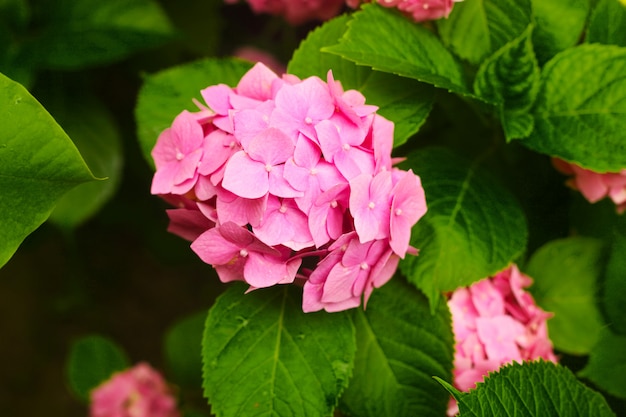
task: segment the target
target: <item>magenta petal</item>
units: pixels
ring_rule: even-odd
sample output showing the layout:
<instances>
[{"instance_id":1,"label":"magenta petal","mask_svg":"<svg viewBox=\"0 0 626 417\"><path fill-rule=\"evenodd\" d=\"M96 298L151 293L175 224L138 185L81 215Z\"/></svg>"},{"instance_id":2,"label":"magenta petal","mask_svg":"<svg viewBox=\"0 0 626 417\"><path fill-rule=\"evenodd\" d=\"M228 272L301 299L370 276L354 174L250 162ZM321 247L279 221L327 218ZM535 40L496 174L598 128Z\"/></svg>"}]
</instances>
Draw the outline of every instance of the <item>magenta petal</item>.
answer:
<instances>
[{"instance_id":1,"label":"magenta petal","mask_svg":"<svg viewBox=\"0 0 626 417\"><path fill-rule=\"evenodd\" d=\"M260 161L269 166L285 163L292 155L295 147L293 141L281 131L275 128L268 128L255 137L250 143L247 150L248 153L253 160Z\"/></svg>"},{"instance_id":2,"label":"magenta petal","mask_svg":"<svg viewBox=\"0 0 626 417\"><path fill-rule=\"evenodd\" d=\"M269 173L269 192L273 195L279 197L287 198L302 197L304 193L293 188L284 176L285 165L279 165L273 167Z\"/></svg>"},{"instance_id":3,"label":"magenta petal","mask_svg":"<svg viewBox=\"0 0 626 417\"><path fill-rule=\"evenodd\" d=\"M252 286L258 288L262 288L275 285L284 280L289 276L285 262L279 258L267 256L255 253L250 253L248 256L248 260L244 267L244 277L246 282Z\"/></svg>"},{"instance_id":4,"label":"magenta petal","mask_svg":"<svg viewBox=\"0 0 626 417\"><path fill-rule=\"evenodd\" d=\"M268 172L264 163L252 160L245 152L239 151L232 156L226 165L222 184L223 188L241 197L252 199L260 198L267 194L269 190L269 185Z\"/></svg>"},{"instance_id":5,"label":"magenta petal","mask_svg":"<svg viewBox=\"0 0 626 417\"><path fill-rule=\"evenodd\" d=\"M264 101L273 98L272 93L272 83L279 78L275 73L262 63L259 62L252 67L241 79L236 88L237 93L257 100Z\"/></svg>"},{"instance_id":6,"label":"magenta petal","mask_svg":"<svg viewBox=\"0 0 626 417\"><path fill-rule=\"evenodd\" d=\"M335 302L339 302L353 298L352 287L359 274L360 270L359 266L353 267L347 267L340 263L331 270L325 283L322 299L323 303Z\"/></svg>"},{"instance_id":7,"label":"magenta petal","mask_svg":"<svg viewBox=\"0 0 626 417\"><path fill-rule=\"evenodd\" d=\"M220 232L219 228L213 228L200 235L191 245L192 250L206 263L214 265L220 265L228 263L238 253L242 247L225 239Z\"/></svg>"},{"instance_id":8,"label":"magenta petal","mask_svg":"<svg viewBox=\"0 0 626 417\"><path fill-rule=\"evenodd\" d=\"M208 219L203 213L198 210L180 209L171 209L166 211L170 221L168 228L168 232L175 234L187 240L192 241L198 238L201 234L215 226L215 223Z\"/></svg>"},{"instance_id":9,"label":"magenta petal","mask_svg":"<svg viewBox=\"0 0 626 417\"><path fill-rule=\"evenodd\" d=\"M211 86L201 90L201 94L207 105L216 113L220 115L227 115L228 111L232 108L230 104L229 97L233 89L224 84L218 84L220 85Z\"/></svg>"}]
</instances>

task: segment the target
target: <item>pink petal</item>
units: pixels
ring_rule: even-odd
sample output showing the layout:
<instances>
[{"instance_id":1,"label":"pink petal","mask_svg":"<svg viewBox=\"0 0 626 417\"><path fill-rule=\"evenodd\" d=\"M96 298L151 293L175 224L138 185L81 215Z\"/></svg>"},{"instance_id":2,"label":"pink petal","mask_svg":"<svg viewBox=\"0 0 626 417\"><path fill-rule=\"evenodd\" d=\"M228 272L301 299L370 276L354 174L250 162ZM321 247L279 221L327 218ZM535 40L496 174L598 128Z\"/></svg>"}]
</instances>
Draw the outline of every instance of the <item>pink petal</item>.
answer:
<instances>
[{"instance_id":1,"label":"pink petal","mask_svg":"<svg viewBox=\"0 0 626 417\"><path fill-rule=\"evenodd\" d=\"M264 163L253 160L243 151L239 151L232 156L226 165L222 182L223 188L241 197L252 199L260 198L266 195L269 190L269 183L268 172Z\"/></svg>"},{"instance_id":2,"label":"pink petal","mask_svg":"<svg viewBox=\"0 0 626 417\"><path fill-rule=\"evenodd\" d=\"M259 62L252 67L241 79L236 88L238 94L262 101L268 100L273 98L271 89L273 81L279 78L276 74L265 65Z\"/></svg>"}]
</instances>

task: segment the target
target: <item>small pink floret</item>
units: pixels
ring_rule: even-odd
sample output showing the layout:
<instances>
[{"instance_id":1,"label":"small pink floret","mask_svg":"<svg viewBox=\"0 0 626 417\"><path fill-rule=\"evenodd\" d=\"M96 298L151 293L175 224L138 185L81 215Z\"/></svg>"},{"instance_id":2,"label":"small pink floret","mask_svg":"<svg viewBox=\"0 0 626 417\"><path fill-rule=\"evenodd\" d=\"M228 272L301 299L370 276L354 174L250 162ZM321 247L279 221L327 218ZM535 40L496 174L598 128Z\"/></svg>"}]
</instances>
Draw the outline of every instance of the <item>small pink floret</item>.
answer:
<instances>
[{"instance_id":1,"label":"small pink floret","mask_svg":"<svg viewBox=\"0 0 626 417\"><path fill-rule=\"evenodd\" d=\"M159 373L147 364L142 362L129 369L115 374L91 392L90 417L179 417L180 414L176 407L176 401L165 381Z\"/></svg>"},{"instance_id":2,"label":"small pink floret","mask_svg":"<svg viewBox=\"0 0 626 417\"><path fill-rule=\"evenodd\" d=\"M599 173L583 168L578 165L555 158L553 158L553 165L562 173L573 176L566 182L570 187L581 192L581 193L590 203L594 203L608 197L615 203L617 212L621 214L626 210L626 168L616 172Z\"/></svg>"},{"instance_id":3,"label":"small pink floret","mask_svg":"<svg viewBox=\"0 0 626 417\"><path fill-rule=\"evenodd\" d=\"M452 317L455 342L454 375L454 386L463 392L471 389L489 373L508 363L541 359L554 362L558 361L547 333L547 320L552 316L536 305L531 295L524 289L532 284L532 279L520 272L516 265L513 265L492 277L476 282L468 288L460 288L453 292L448 301ZM447 415L454 416L458 411L456 402L451 400Z\"/></svg>"}]
</instances>

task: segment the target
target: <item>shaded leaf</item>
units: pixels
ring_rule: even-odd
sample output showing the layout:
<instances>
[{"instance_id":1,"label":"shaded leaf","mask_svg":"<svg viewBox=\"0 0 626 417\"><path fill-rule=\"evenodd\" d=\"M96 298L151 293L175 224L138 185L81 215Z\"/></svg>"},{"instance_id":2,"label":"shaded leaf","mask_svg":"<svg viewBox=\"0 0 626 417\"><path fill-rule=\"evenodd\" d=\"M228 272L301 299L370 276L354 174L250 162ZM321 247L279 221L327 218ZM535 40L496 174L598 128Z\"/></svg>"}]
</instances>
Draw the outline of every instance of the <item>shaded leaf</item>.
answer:
<instances>
[{"instance_id":1,"label":"shaded leaf","mask_svg":"<svg viewBox=\"0 0 626 417\"><path fill-rule=\"evenodd\" d=\"M606 266L602 291L602 305L606 320L614 332L619 334L626 335L626 256L626 237L623 233L615 233L611 246L609 258Z\"/></svg>"},{"instance_id":2,"label":"shaded leaf","mask_svg":"<svg viewBox=\"0 0 626 417\"><path fill-rule=\"evenodd\" d=\"M533 131L533 119L529 112L535 100L539 86L540 70L534 54L531 40L533 27L530 25L519 37L505 45L481 64L474 82L474 89L476 94L499 104L500 117L507 140L526 137Z\"/></svg>"},{"instance_id":3,"label":"shaded leaf","mask_svg":"<svg viewBox=\"0 0 626 417\"><path fill-rule=\"evenodd\" d=\"M411 78L459 93L470 94L460 65L434 34L425 28L410 21L395 11L373 4L364 4L360 11L356 12L348 24L348 29L337 45L324 48L324 51L339 55L348 60L377 70Z\"/></svg>"},{"instance_id":4,"label":"shaded leaf","mask_svg":"<svg viewBox=\"0 0 626 417\"><path fill-rule=\"evenodd\" d=\"M626 166L626 76L626 49L610 45L586 44L569 49L555 56L545 67L542 74L542 81L534 110L535 128L531 136L522 141L525 145L539 152L566 160L598 172L617 171Z\"/></svg>"},{"instance_id":5,"label":"shaded leaf","mask_svg":"<svg viewBox=\"0 0 626 417\"><path fill-rule=\"evenodd\" d=\"M427 295L431 302L438 300L440 291L451 291L492 275L503 269L524 251L527 240L527 226L521 207L508 191L479 169L481 158L471 163L444 149L430 148L413 152L402 165L404 169L412 168L421 178L426 195L428 212L412 229L411 245L420 249L419 256L406 258L399 264L404 275Z\"/></svg>"},{"instance_id":6,"label":"shaded leaf","mask_svg":"<svg viewBox=\"0 0 626 417\"><path fill-rule=\"evenodd\" d=\"M58 200L57 204L50 217L50 221L63 228L72 229L78 226L96 214L113 196L121 180L123 160L121 138L115 120L105 107L96 99L90 96L83 91L79 94L71 94L66 90L62 90L45 102L48 109L72 139L83 157L95 175L104 180L82 184L71 190Z\"/></svg>"},{"instance_id":7,"label":"shaded leaf","mask_svg":"<svg viewBox=\"0 0 626 417\"><path fill-rule=\"evenodd\" d=\"M478 64L484 59L520 35L528 26L531 22L531 9L530 0L481 0L456 3L448 19L441 19L436 22L442 41L453 50L457 55L473 64Z\"/></svg>"},{"instance_id":8,"label":"shaded leaf","mask_svg":"<svg viewBox=\"0 0 626 417\"><path fill-rule=\"evenodd\" d=\"M614 0L600 0L594 9L591 15L585 41L589 43L596 43L611 44L626 47L626 5L622 2Z\"/></svg>"},{"instance_id":9,"label":"shaded leaf","mask_svg":"<svg viewBox=\"0 0 626 417\"><path fill-rule=\"evenodd\" d=\"M203 341L203 370L205 395L210 401L213 413L219 416L324 416L331 415L340 394L346 386L352 370L355 352L354 327L347 312L329 314L324 312L306 314L302 312L300 290L289 286L274 287L244 294L245 285L233 285L221 296L210 310L206 324Z\"/></svg>"},{"instance_id":10,"label":"shaded leaf","mask_svg":"<svg viewBox=\"0 0 626 417\"><path fill-rule=\"evenodd\" d=\"M53 69L78 69L88 66L112 62L126 57L136 51L156 46L173 37L173 29L158 3L152 0L110 0L106 1L92 0L59 0L49 3L42 3L43 7L40 13L44 22L44 27L36 38L29 41L25 46L37 66Z\"/></svg>"},{"instance_id":11,"label":"shaded leaf","mask_svg":"<svg viewBox=\"0 0 626 417\"><path fill-rule=\"evenodd\" d=\"M586 378L591 381L598 387L610 394L619 398L626 399L626 336L613 334L610 330L605 328L602 331L597 343L593 348L590 354L589 361L583 370L578 373L579 376Z\"/></svg>"},{"instance_id":12,"label":"shaded leaf","mask_svg":"<svg viewBox=\"0 0 626 417\"><path fill-rule=\"evenodd\" d=\"M527 266L525 272L534 279L534 284L530 289L538 305L547 311L554 313L554 317L548 320L549 335L556 349L571 354L588 354L599 337L600 331L604 324L597 304L598 298L597 282L601 275L604 258L602 241L591 238L575 237L548 242L534 253Z\"/></svg>"},{"instance_id":13,"label":"shaded leaf","mask_svg":"<svg viewBox=\"0 0 626 417\"><path fill-rule=\"evenodd\" d=\"M90 335L80 339L73 344L70 351L67 364L67 373L71 389L78 397L84 401L88 401L91 390L110 378L114 372L121 371L130 366L129 362L123 350L115 343L109 339L99 335Z\"/></svg>"},{"instance_id":14,"label":"shaded leaf","mask_svg":"<svg viewBox=\"0 0 626 417\"><path fill-rule=\"evenodd\" d=\"M441 302L434 315L430 313L428 300L419 292L402 281L400 277L396 277L373 294L364 311L359 309L354 311L354 318L357 331L357 351L352 379L341 399L340 407L350 415L363 417L396 416L429 416L444 415L449 397L438 386L432 376L438 376L447 380L451 379L453 351L453 339L448 308L446 302Z\"/></svg>"},{"instance_id":15,"label":"shaded leaf","mask_svg":"<svg viewBox=\"0 0 626 417\"><path fill-rule=\"evenodd\" d=\"M202 102L200 91L209 86L222 83L235 87L243 74L251 68L252 64L241 60L229 59L205 59L186 64L146 76L138 96L135 112L139 140L142 151L147 161L154 166L150 153L156 142L159 135L165 128L169 127L176 116L184 110L198 111L197 106L192 102L194 98Z\"/></svg>"},{"instance_id":16,"label":"shaded leaf","mask_svg":"<svg viewBox=\"0 0 626 417\"><path fill-rule=\"evenodd\" d=\"M491 373L484 383L478 383L477 388L466 393L461 393L447 383L440 381L443 386L458 400L461 417L518 416L540 416L597 417L614 416L604 398L578 381L568 368L548 362L538 361L521 364L515 363L503 367L496 373Z\"/></svg>"},{"instance_id":17,"label":"shaded leaf","mask_svg":"<svg viewBox=\"0 0 626 417\"><path fill-rule=\"evenodd\" d=\"M288 66L287 73L298 75L302 78L315 75L326 81L328 70L332 69L334 79L340 81L345 89L355 89L361 91L364 95L368 104L377 105L379 114L394 122L395 126L394 135L394 146L398 146L406 142L409 137L416 133L423 124L431 110L434 91L432 87L414 80L397 76L387 73L374 71L369 68L357 65L336 55L321 51L326 46L336 44L345 31L349 18L346 14L325 23L319 28L311 32L295 52Z\"/></svg>"},{"instance_id":18,"label":"shaded leaf","mask_svg":"<svg viewBox=\"0 0 626 417\"><path fill-rule=\"evenodd\" d=\"M204 324L206 320L206 312L202 311L185 318L177 323L168 330L165 336L164 347L165 356L171 372L173 381L181 385L193 387L199 387L202 383L202 372L201 345L203 336Z\"/></svg>"},{"instance_id":19,"label":"shaded leaf","mask_svg":"<svg viewBox=\"0 0 626 417\"><path fill-rule=\"evenodd\" d=\"M3 128L0 134L0 189L2 193L0 199L0 267L6 263L24 239L48 218L57 200L65 193L77 185L95 179L91 173L71 140L42 106L20 85L0 74L0 112L3 116Z\"/></svg>"},{"instance_id":20,"label":"shaded leaf","mask_svg":"<svg viewBox=\"0 0 626 417\"><path fill-rule=\"evenodd\" d=\"M590 8L590 0L531 0L536 28L533 34L533 42L535 46L538 59L541 64L545 63L555 55L560 52L579 43L585 27L586 21Z\"/></svg>"}]
</instances>

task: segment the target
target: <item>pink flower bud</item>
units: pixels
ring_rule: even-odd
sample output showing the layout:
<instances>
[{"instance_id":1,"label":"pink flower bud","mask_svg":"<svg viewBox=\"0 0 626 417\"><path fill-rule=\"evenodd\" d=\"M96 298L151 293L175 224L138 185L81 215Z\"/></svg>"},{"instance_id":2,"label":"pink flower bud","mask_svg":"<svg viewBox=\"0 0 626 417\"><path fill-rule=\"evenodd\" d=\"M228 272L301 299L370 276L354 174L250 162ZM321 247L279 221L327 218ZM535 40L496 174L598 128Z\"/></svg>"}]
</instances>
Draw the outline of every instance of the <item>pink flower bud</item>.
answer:
<instances>
[{"instance_id":1,"label":"pink flower bud","mask_svg":"<svg viewBox=\"0 0 626 417\"><path fill-rule=\"evenodd\" d=\"M179 417L180 415L176 407L176 401L165 381L159 373L145 363L140 363L131 368L115 374L109 379L94 389L91 393L90 417Z\"/></svg>"}]
</instances>

